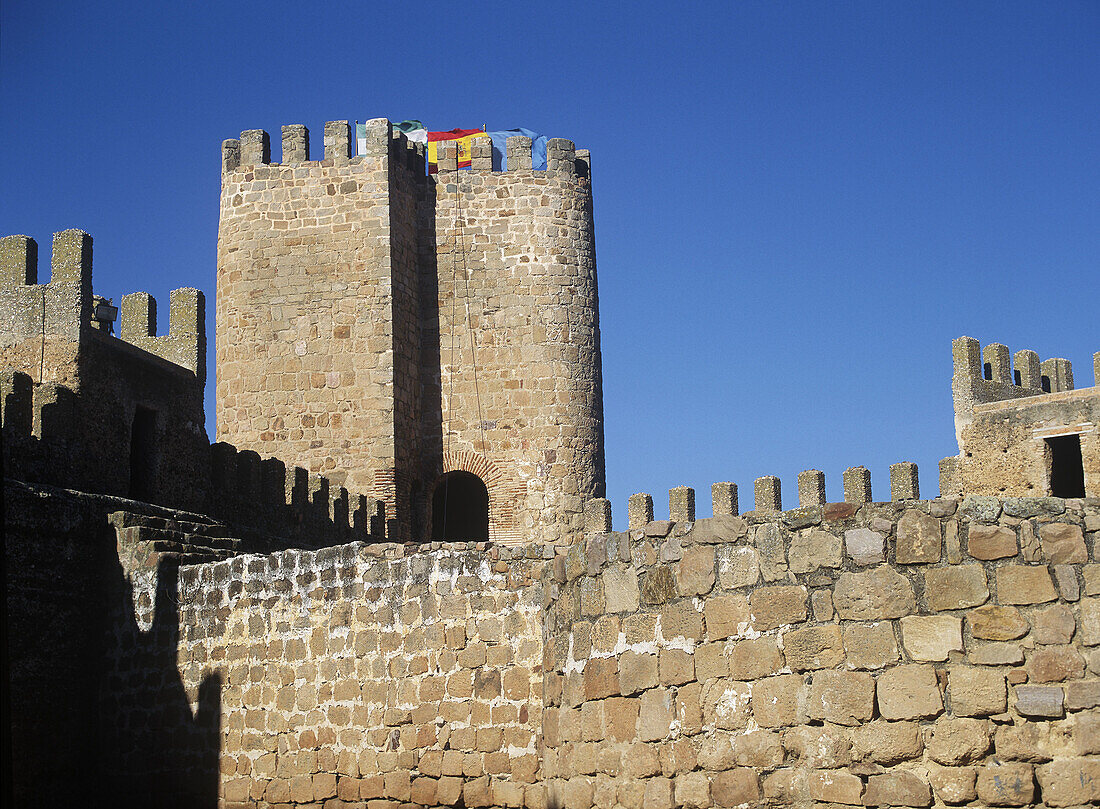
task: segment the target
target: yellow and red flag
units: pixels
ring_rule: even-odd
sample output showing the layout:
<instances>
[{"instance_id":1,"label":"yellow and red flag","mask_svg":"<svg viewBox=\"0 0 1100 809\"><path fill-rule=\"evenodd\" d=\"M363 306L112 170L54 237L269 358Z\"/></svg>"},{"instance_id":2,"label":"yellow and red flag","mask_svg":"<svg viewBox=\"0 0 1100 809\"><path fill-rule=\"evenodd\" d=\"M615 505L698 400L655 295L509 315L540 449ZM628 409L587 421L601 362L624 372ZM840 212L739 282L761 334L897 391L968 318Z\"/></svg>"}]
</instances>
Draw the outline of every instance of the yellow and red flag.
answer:
<instances>
[{"instance_id":1,"label":"yellow and red flag","mask_svg":"<svg viewBox=\"0 0 1100 809\"><path fill-rule=\"evenodd\" d=\"M429 175L437 172L437 162L438 146L439 142L453 141L457 143L458 157L458 168L468 168L471 164L471 142L474 137L487 137L488 133L482 129L454 129L449 131L427 132L427 139L429 170Z\"/></svg>"}]
</instances>

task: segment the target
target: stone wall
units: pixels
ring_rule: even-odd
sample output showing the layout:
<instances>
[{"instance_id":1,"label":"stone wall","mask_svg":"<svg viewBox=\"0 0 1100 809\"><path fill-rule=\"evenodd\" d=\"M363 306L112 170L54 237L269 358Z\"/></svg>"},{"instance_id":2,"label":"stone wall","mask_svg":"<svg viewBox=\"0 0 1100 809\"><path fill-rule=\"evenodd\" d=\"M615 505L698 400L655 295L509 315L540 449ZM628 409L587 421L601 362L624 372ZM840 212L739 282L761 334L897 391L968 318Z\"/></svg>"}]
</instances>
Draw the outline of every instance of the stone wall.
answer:
<instances>
[{"instance_id":1,"label":"stone wall","mask_svg":"<svg viewBox=\"0 0 1100 809\"><path fill-rule=\"evenodd\" d=\"M178 661L180 676L197 712L203 682L220 684L220 795L225 805L389 806L522 805L536 782L542 714L542 621L546 562L543 548L511 549L469 544L425 546L412 553L398 545L355 544L314 551L292 551L182 567L169 592L178 612ZM146 662L121 636L113 643L110 681L123 692L145 694L140 702L157 711ZM138 627L155 625L157 569L130 569ZM128 727L141 728L143 717L135 713Z\"/></svg>"},{"instance_id":2,"label":"stone wall","mask_svg":"<svg viewBox=\"0 0 1100 809\"><path fill-rule=\"evenodd\" d=\"M547 615L543 778L551 805L660 807L848 805L879 806L1080 806L1100 799L1100 500L970 498L860 505L847 503L684 522L641 521L628 532L594 535L554 562L554 598Z\"/></svg>"}]
</instances>

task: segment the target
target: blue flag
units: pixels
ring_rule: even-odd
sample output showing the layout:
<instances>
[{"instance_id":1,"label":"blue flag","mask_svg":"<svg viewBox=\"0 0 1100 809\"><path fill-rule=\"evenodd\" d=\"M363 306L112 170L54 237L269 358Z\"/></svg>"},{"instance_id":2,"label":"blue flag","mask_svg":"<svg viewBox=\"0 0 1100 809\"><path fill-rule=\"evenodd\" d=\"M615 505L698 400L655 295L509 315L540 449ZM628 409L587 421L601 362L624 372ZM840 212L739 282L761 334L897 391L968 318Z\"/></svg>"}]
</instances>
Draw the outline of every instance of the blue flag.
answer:
<instances>
[{"instance_id":1,"label":"blue flag","mask_svg":"<svg viewBox=\"0 0 1100 809\"><path fill-rule=\"evenodd\" d=\"M530 130L521 128L507 130L491 131L487 132L492 142L492 166L494 171L502 171L507 170L507 156L506 139L511 136L525 136L532 139L532 168L538 170L546 170L547 166L546 149L547 138Z\"/></svg>"}]
</instances>

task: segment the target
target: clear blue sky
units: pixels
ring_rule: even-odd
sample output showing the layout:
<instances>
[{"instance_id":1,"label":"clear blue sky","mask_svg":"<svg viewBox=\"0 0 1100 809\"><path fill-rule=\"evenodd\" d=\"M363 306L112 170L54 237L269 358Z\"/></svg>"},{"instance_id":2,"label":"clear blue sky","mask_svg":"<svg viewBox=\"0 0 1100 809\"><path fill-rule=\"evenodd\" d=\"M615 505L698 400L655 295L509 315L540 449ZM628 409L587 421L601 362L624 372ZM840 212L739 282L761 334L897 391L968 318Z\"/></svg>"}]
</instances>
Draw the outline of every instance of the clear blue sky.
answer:
<instances>
[{"instance_id":1,"label":"clear blue sky","mask_svg":"<svg viewBox=\"0 0 1100 809\"><path fill-rule=\"evenodd\" d=\"M604 364L608 490L621 528L629 494L648 490L663 515L669 486L694 485L701 514L710 514L710 483L732 479L749 509L754 477L781 475L787 505L796 505L795 475L808 467L826 471L830 499L841 499L841 470L861 462L872 470L876 498L888 498L888 464L902 459L920 463L922 492L937 493L937 460L955 452L950 393L950 339L963 334L1073 360L1079 387L1092 384L1091 354L1100 347L1096 314L1100 269L1100 2L1080 2L346 3L262 2L114 3L5 0L0 8L0 151L4 156L0 232L32 234L47 252L51 232L75 226L94 234L96 291L114 297L139 289L155 294L165 314L169 289L196 285L213 301L220 142L246 129L305 123L318 138L326 119L421 118L431 129L527 127L592 150Z\"/></svg>"}]
</instances>

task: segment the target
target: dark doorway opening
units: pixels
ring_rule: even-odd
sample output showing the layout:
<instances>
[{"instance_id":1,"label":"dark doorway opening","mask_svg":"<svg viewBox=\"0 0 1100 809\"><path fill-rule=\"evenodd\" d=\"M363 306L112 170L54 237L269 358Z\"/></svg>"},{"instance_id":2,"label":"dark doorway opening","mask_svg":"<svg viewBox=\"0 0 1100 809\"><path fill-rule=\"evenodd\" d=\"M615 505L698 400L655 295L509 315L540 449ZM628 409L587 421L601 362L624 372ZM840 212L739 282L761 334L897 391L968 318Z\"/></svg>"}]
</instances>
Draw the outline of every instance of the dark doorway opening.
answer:
<instances>
[{"instance_id":1,"label":"dark doorway opening","mask_svg":"<svg viewBox=\"0 0 1100 809\"><path fill-rule=\"evenodd\" d=\"M1050 481L1051 495L1066 498L1085 497L1085 491L1083 465L1080 436L1076 434L1045 439L1050 451L1051 464L1050 469Z\"/></svg>"},{"instance_id":2,"label":"dark doorway opening","mask_svg":"<svg viewBox=\"0 0 1100 809\"><path fill-rule=\"evenodd\" d=\"M486 486L477 476L465 471L454 471L444 475L435 488L432 499L432 539L436 541L488 541L489 498Z\"/></svg>"},{"instance_id":3,"label":"dark doorway opening","mask_svg":"<svg viewBox=\"0 0 1100 809\"><path fill-rule=\"evenodd\" d=\"M132 426L130 448L130 468L129 497L134 500L151 501L154 493L157 463L157 448L156 444L157 418L156 411L139 406L135 410Z\"/></svg>"}]
</instances>

